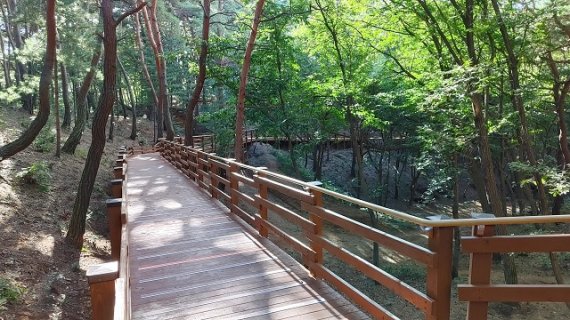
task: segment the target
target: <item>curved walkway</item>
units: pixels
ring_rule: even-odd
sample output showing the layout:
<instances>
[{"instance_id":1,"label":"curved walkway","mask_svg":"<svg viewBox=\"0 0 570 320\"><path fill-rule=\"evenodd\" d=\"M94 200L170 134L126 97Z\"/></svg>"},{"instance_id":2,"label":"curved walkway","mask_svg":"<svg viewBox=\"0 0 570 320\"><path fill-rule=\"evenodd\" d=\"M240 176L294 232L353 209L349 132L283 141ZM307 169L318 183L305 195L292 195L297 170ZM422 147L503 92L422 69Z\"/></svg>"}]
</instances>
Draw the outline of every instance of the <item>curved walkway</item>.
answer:
<instances>
[{"instance_id":1,"label":"curved walkway","mask_svg":"<svg viewBox=\"0 0 570 320\"><path fill-rule=\"evenodd\" d=\"M127 202L128 210L130 273L132 312L132 319L358 319L370 318L322 281L312 278L304 267L269 241L256 235L252 228L233 216L226 207L216 201L157 154L153 153L135 156L128 159Z\"/></svg>"}]
</instances>

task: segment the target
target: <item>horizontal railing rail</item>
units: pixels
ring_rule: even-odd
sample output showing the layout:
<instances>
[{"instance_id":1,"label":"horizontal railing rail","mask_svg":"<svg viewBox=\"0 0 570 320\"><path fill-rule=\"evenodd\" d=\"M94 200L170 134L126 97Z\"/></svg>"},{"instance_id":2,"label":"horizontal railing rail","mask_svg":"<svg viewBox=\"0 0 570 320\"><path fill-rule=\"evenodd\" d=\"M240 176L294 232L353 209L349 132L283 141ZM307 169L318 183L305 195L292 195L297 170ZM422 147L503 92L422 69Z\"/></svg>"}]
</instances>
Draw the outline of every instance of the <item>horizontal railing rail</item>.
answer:
<instances>
[{"instance_id":1,"label":"horizontal railing rail","mask_svg":"<svg viewBox=\"0 0 570 320\"><path fill-rule=\"evenodd\" d=\"M470 273L469 284L458 284L458 300L468 302L467 320L487 320L488 302L563 302L570 303L570 285L558 284L491 284L491 274L493 253L532 252L541 252L546 253L570 251L570 234L559 234L520 236L495 236L495 226L491 225L473 226L472 236L462 238L462 251L470 254Z\"/></svg>"},{"instance_id":2,"label":"horizontal railing rail","mask_svg":"<svg viewBox=\"0 0 570 320\"><path fill-rule=\"evenodd\" d=\"M358 289L328 264L333 258L351 267L416 307L428 319L446 320L450 318L452 246L454 228L459 227L473 227L501 225L564 223L570 222L569 215L496 218L490 217L475 219L445 219L441 217L422 218L367 202L261 168L247 165L206 152L186 147L179 143L162 140L157 146L163 157L230 209L234 213L256 229L261 237L269 237L298 254L300 260L312 274L327 281L374 317L384 319L397 319L396 315ZM372 263L340 242L324 228L330 225L365 239L397 254L425 268L425 286L419 289ZM420 227L426 232L427 243L420 245L356 221L331 208L325 197L350 204L357 207L371 210ZM504 237L487 237L483 242L478 239L468 237L463 240L466 250L483 250L473 255L488 255L490 250L511 250L510 245L518 240L508 240ZM472 280L469 285L462 287L463 297L477 300L472 303L480 303L473 288L484 293L492 289L500 290L491 297L512 289L504 286L491 287ZM530 249L569 249L564 245L554 244L557 239L567 239L565 234L552 237L539 236L535 240L544 240L553 246L533 244ZM564 287L556 287L551 296L555 298L566 292ZM528 242L533 236L513 238ZM477 274L471 274L471 279L477 279ZM535 297L529 293L526 297ZM528 287L531 292L536 289Z\"/></svg>"}]
</instances>

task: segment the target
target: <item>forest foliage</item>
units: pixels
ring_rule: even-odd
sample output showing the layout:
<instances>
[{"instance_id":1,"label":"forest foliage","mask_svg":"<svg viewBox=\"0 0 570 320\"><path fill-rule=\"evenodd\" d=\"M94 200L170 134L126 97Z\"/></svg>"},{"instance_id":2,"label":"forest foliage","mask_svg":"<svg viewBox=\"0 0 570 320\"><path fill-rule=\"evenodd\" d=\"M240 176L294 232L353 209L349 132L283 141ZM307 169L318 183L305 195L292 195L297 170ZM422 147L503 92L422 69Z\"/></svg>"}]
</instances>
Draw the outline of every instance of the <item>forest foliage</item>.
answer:
<instances>
[{"instance_id":1,"label":"forest foliage","mask_svg":"<svg viewBox=\"0 0 570 320\"><path fill-rule=\"evenodd\" d=\"M468 0L464 1L398 0L273 0L265 2L252 57L245 97L245 129L255 129L257 135L284 138L292 165L298 173L304 159L311 158L313 179L322 179L323 159L333 137L343 135L349 142L352 158L353 195L379 203L398 197L403 173L408 177L407 197L413 202L417 194L444 194L458 201L458 180L465 176L474 188L483 210L501 216L508 214L536 214L561 213L564 197L570 190L566 110L570 88L570 4L561 0L533 1ZM216 133L219 155L233 156L240 75L257 2L253 1L226 0L150 1L140 13L124 17L116 27L118 59L116 101L111 117L143 117L156 123L155 137L139 137L134 124L131 139L148 144L163 136L163 120L168 138L174 134L184 136L184 119L192 94L200 99L192 113L198 121L190 134ZM52 91L51 108L61 108L62 127L69 130L79 117L90 122L99 107L97 101L104 90L102 64L97 64L104 24L98 2L79 0L57 1L57 51L58 95L64 101L56 106ZM37 112L40 82L46 46L45 5L26 0L9 0L1 4L2 14L0 26L2 74L0 85L1 107L15 107L31 113ZM199 95L194 91L199 74L199 54L205 46L207 53L204 86ZM115 2L114 19L143 3ZM97 70L89 90L79 95L89 69ZM366 167L375 168L375 184L366 181ZM210 23L208 42L202 41L203 20ZM418 179L428 181L427 190L417 190ZM206 1L210 19L203 19ZM151 26L156 12L157 27ZM150 30L145 16L150 13Z\"/></svg>"}]
</instances>

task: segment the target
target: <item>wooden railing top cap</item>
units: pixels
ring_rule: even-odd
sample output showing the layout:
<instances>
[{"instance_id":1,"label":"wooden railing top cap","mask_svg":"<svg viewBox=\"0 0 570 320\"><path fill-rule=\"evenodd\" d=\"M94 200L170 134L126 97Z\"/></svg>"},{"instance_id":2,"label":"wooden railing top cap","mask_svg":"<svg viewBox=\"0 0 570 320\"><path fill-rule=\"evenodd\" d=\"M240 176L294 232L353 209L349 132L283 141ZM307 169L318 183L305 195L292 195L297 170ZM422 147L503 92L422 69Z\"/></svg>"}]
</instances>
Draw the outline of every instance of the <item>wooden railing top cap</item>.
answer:
<instances>
[{"instance_id":1,"label":"wooden railing top cap","mask_svg":"<svg viewBox=\"0 0 570 320\"><path fill-rule=\"evenodd\" d=\"M476 219L469 218L461 219L448 219L432 220L415 216L410 214L371 203L358 199L333 191L293 178L270 171L265 168L256 167L218 156L210 155L211 158L231 164L235 164L241 168L263 173L267 177L273 177L299 186L304 189L316 191L347 202L385 214L397 219L421 226L428 227L470 227L480 225L506 225L529 224L566 223L570 223L570 215L529 216L507 217L500 217L496 218L488 217L483 217ZM162 140L168 143L173 143L175 142Z\"/></svg>"}]
</instances>

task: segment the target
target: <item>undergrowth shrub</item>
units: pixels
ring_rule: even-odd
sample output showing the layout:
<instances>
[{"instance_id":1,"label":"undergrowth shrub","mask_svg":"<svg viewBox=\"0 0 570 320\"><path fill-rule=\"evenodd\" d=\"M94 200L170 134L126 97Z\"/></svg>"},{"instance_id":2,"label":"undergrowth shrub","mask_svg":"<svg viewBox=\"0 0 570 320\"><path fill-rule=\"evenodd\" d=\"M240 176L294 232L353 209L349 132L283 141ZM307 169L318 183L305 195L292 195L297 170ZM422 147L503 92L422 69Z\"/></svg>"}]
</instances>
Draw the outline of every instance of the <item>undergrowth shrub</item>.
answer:
<instances>
[{"instance_id":1,"label":"undergrowth shrub","mask_svg":"<svg viewBox=\"0 0 570 320\"><path fill-rule=\"evenodd\" d=\"M381 268L392 275L401 280L408 283L424 283L426 278L426 269L422 265L418 264L413 261L401 261L403 262L393 263L387 262L381 263Z\"/></svg>"},{"instance_id":2,"label":"undergrowth shrub","mask_svg":"<svg viewBox=\"0 0 570 320\"><path fill-rule=\"evenodd\" d=\"M49 191L51 180L50 168L47 162L43 161L44 162L38 162L32 163L32 165L24 168L17 174L17 178L21 181L26 184L33 185L37 185L42 192L46 192Z\"/></svg>"},{"instance_id":3,"label":"undergrowth shrub","mask_svg":"<svg viewBox=\"0 0 570 320\"><path fill-rule=\"evenodd\" d=\"M49 126L46 126L39 134L34 141L32 145L33 149L36 151L44 153L51 152L55 145L56 140L56 136Z\"/></svg>"},{"instance_id":4,"label":"undergrowth shrub","mask_svg":"<svg viewBox=\"0 0 570 320\"><path fill-rule=\"evenodd\" d=\"M5 310L5 306L9 303L13 303L18 301L24 293L25 289L13 283L7 279L0 278L0 311Z\"/></svg>"}]
</instances>

